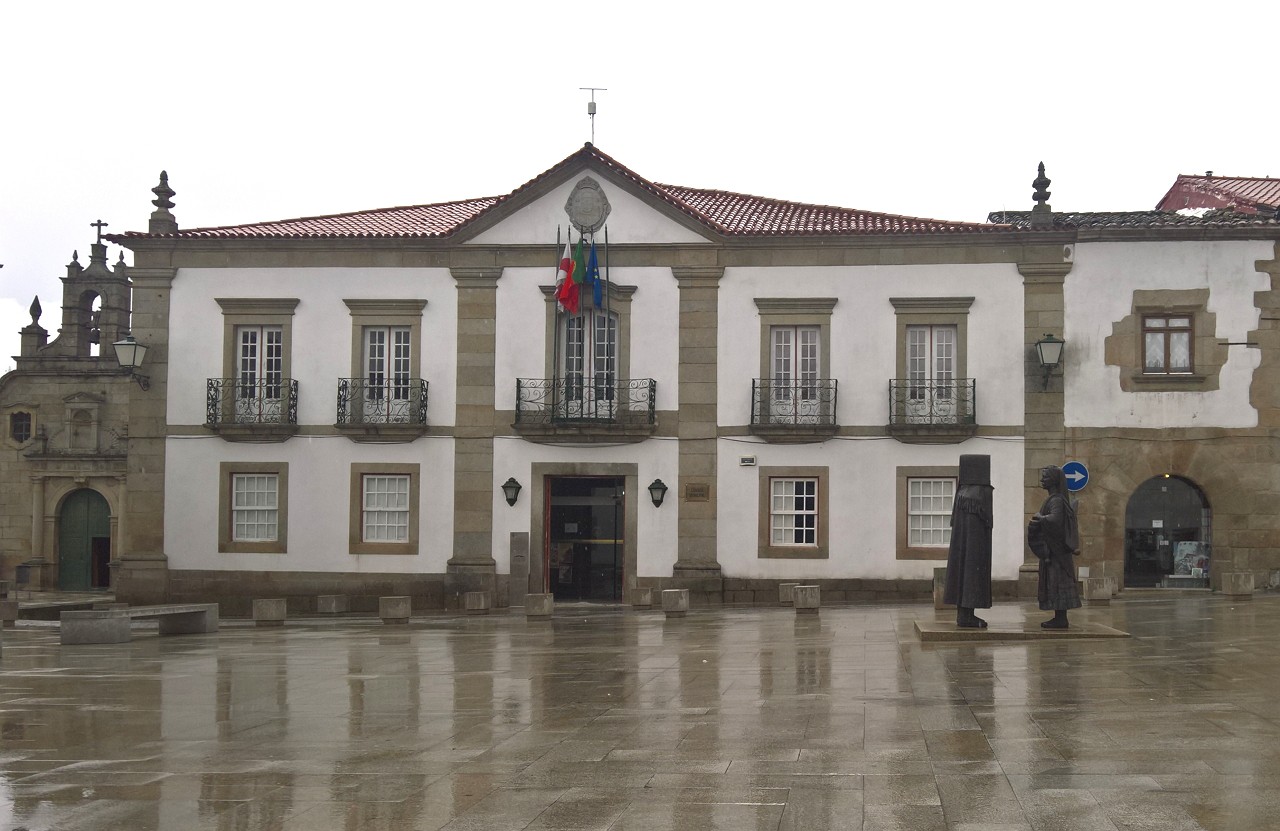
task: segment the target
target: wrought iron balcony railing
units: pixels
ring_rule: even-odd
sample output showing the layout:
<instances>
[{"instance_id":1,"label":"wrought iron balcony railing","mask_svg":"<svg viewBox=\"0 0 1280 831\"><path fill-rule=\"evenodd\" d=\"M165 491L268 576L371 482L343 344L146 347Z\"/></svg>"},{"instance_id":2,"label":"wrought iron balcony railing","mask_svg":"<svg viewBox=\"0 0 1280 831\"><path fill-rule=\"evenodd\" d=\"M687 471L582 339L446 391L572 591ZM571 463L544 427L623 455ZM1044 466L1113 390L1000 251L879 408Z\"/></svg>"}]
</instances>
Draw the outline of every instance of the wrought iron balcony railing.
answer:
<instances>
[{"instance_id":1,"label":"wrought iron balcony railing","mask_svg":"<svg viewBox=\"0 0 1280 831\"><path fill-rule=\"evenodd\" d=\"M516 425L583 425L653 426L656 418L656 381L652 379L593 381L571 376L567 378L539 379L517 378Z\"/></svg>"},{"instance_id":2,"label":"wrought iron balcony railing","mask_svg":"<svg viewBox=\"0 0 1280 831\"><path fill-rule=\"evenodd\" d=\"M890 426L956 426L976 424L976 379L967 378L943 382L902 379L891 379L889 388Z\"/></svg>"},{"instance_id":3,"label":"wrought iron balcony railing","mask_svg":"<svg viewBox=\"0 0 1280 831\"><path fill-rule=\"evenodd\" d=\"M207 423L212 425L235 424L297 424L298 381L287 378L271 378L260 380L224 379L214 378L207 381Z\"/></svg>"},{"instance_id":4,"label":"wrought iron balcony railing","mask_svg":"<svg viewBox=\"0 0 1280 831\"><path fill-rule=\"evenodd\" d=\"M753 426L805 426L832 427L836 425L837 381L833 379L810 379L806 380L758 378L752 380L752 405L751 422Z\"/></svg>"},{"instance_id":5,"label":"wrought iron balcony railing","mask_svg":"<svg viewBox=\"0 0 1280 831\"><path fill-rule=\"evenodd\" d=\"M341 378L338 383L336 424L340 425L401 424L425 425L427 420L428 384L425 380L414 378L389 379Z\"/></svg>"}]
</instances>

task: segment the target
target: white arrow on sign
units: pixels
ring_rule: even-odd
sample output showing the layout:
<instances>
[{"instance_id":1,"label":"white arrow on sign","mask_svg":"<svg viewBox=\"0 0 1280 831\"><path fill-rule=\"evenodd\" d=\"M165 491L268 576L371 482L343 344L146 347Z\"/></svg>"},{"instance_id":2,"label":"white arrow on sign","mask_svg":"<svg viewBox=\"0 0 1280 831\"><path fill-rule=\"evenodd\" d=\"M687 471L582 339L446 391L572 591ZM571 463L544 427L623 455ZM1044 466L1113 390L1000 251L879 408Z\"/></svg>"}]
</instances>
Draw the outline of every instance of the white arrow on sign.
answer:
<instances>
[{"instance_id":1,"label":"white arrow on sign","mask_svg":"<svg viewBox=\"0 0 1280 831\"><path fill-rule=\"evenodd\" d=\"M1076 471L1072 471L1065 474L1066 478L1075 482L1086 479L1086 475L1084 473Z\"/></svg>"}]
</instances>

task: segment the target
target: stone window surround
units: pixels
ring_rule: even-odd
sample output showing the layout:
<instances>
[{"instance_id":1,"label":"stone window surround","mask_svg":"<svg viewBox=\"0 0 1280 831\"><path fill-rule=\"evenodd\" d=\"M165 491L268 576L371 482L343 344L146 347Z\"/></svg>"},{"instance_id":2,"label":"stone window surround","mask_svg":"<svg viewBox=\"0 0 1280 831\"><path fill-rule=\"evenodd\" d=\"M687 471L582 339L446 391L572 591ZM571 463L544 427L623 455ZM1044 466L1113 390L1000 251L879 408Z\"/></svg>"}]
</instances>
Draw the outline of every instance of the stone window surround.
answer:
<instances>
[{"instance_id":1,"label":"stone window surround","mask_svg":"<svg viewBox=\"0 0 1280 831\"><path fill-rule=\"evenodd\" d=\"M830 559L829 533L831 518L829 507L829 495L830 485L829 468L825 466L768 466L758 468L758 559ZM776 478L805 478L817 480L817 546L774 546L771 542L771 480Z\"/></svg>"},{"instance_id":2,"label":"stone window surround","mask_svg":"<svg viewBox=\"0 0 1280 831\"><path fill-rule=\"evenodd\" d=\"M33 408L21 406L7 412L5 435L7 441L13 445L23 447L30 443L36 436L36 422ZM17 417L26 415L26 424L27 438L19 440L15 434L17 423Z\"/></svg>"},{"instance_id":3,"label":"stone window surround","mask_svg":"<svg viewBox=\"0 0 1280 831\"><path fill-rule=\"evenodd\" d=\"M423 312L427 304L427 299L344 299L352 320L352 342L351 377L358 378L365 377L366 371L364 364L364 334L366 327L406 327L410 329L410 378L421 378L422 326Z\"/></svg>"},{"instance_id":4,"label":"stone window surround","mask_svg":"<svg viewBox=\"0 0 1280 831\"><path fill-rule=\"evenodd\" d=\"M420 465L415 463L352 463L350 472L349 553L353 555L417 555L419 551L420 503ZM363 479L365 475L408 475L410 481L409 496L408 538L407 542L367 542L363 540Z\"/></svg>"},{"instance_id":5,"label":"stone window surround","mask_svg":"<svg viewBox=\"0 0 1280 831\"><path fill-rule=\"evenodd\" d=\"M959 466L901 466L896 468L895 504L896 526L896 560L928 560L947 561L949 552L949 547L909 547L909 494L908 483L910 479L928 478L933 479L949 478L958 480Z\"/></svg>"},{"instance_id":6,"label":"stone window surround","mask_svg":"<svg viewBox=\"0 0 1280 831\"><path fill-rule=\"evenodd\" d=\"M279 326L282 332L282 378L292 378L291 365L292 321L299 300L295 298L214 298L222 310L224 322L223 351L223 378L237 378L239 373L237 328L244 326Z\"/></svg>"},{"instance_id":7,"label":"stone window surround","mask_svg":"<svg viewBox=\"0 0 1280 831\"><path fill-rule=\"evenodd\" d=\"M813 326L819 329L819 344L820 378L831 379L831 320L834 306L838 302L837 298L754 298L760 320L760 378L770 378L772 373L771 329L776 326Z\"/></svg>"},{"instance_id":8,"label":"stone window surround","mask_svg":"<svg viewBox=\"0 0 1280 831\"><path fill-rule=\"evenodd\" d=\"M1175 392L1182 391L1203 392L1219 389L1220 370L1227 360L1225 344L1216 337L1216 315L1208 310L1209 288L1173 290L1134 290L1130 314L1113 324L1111 335L1106 337L1104 351L1106 364L1120 367L1120 387L1124 392ZM1144 371L1143 358L1144 354L1143 321L1147 316L1179 316L1191 318L1193 371L1189 373L1149 373Z\"/></svg>"},{"instance_id":9,"label":"stone window surround","mask_svg":"<svg viewBox=\"0 0 1280 831\"><path fill-rule=\"evenodd\" d=\"M219 470L218 530L218 553L287 553L288 513L288 462L221 462ZM277 476L277 539L273 541L237 541L233 539L232 525L233 521L232 490L234 474L273 474Z\"/></svg>"},{"instance_id":10,"label":"stone window surround","mask_svg":"<svg viewBox=\"0 0 1280 831\"><path fill-rule=\"evenodd\" d=\"M636 286L621 285L609 282L604 284L603 289L606 293L606 307L617 316L617 334L616 357L617 379L622 380L631 380L630 365L631 305ZM557 337L557 326L562 316L555 298L555 286L543 286L538 287L544 295L545 305L545 348L544 378L549 379L562 375L557 366L558 356L555 352L563 340L563 332ZM596 308L591 301L590 290L580 293L580 312Z\"/></svg>"},{"instance_id":11,"label":"stone window surround","mask_svg":"<svg viewBox=\"0 0 1280 831\"><path fill-rule=\"evenodd\" d=\"M954 325L956 329L955 379L968 378L967 355L967 327L969 312L975 298L970 297L893 297L889 299L895 310L896 318L896 350L894 379L907 379L907 330L910 325Z\"/></svg>"}]
</instances>

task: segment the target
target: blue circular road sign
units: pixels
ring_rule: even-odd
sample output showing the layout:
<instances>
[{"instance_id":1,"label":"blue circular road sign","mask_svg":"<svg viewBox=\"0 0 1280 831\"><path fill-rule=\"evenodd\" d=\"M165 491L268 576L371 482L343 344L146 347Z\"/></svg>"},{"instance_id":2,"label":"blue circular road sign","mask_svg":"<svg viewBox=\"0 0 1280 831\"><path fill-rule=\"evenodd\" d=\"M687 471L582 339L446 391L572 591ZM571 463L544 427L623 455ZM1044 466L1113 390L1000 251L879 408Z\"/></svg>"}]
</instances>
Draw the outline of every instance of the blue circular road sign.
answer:
<instances>
[{"instance_id":1,"label":"blue circular road sign","mask_svg":"<svg viewBox=\"0 0 1280 831\"><path fill-rule=\"evenodd\" d=\"M1087 468L1084 464L1077 461L1068 461L1062 467L1063 473L1066 480L1068 490L1072 492L1080 491L1087 485L1089 478L1089 474Z\"/></svg>"}]
</instances>

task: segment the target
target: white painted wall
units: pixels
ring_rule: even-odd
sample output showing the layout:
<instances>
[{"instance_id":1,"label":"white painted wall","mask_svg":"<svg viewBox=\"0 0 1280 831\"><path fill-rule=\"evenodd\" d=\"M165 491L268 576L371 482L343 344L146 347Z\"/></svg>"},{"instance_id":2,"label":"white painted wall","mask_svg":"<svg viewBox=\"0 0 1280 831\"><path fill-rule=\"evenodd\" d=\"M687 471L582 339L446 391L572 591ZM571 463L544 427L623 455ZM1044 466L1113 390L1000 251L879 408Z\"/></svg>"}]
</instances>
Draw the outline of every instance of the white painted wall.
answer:
<instances>
[{"instance_id":1,"label":"white painted wall","mask_svg":"<svg viewBox=\"0 0 1280 831\"><path fill-rule=\"evenodd\" d=\"M637 576L669 576L677 557L677 517L678 445L674 439L651 439L639 444L554 446L532 444L513 434L495 438L493 483L494 499L493 554L499 573L509 573L509 537L511 532L530 532L535 512L544 511L544 506L533 504L530 495L533 478L532 465L536 463L597 463L637 465L638 493L626 495L626 499L635 501L638 509ZM671 487L663 506L655 509L647 492L648 484L659 477ZM499 488L512 475L524 486L516 506L508 506Z\"/></svg>"},{"instance_id":2,"label":"white painted wall","mask_svg":"<svg viewBox=\"0 0 1280 831\"><path fill-rule=\"evenodd\" d=\"M729 268L721 281L719 300L719 422L723 425L744 425L750 422L751 379L760 377L761 327L755 297L838 297L831 319L831 367L823 369L824 376L838 380L838 425L886 425L889 415L889 382L897 373L896 315L890 297L975 297L968 316L967 374L976 380L977 416L979 425L1021 425L1023 420L1023 282L1014 265L991 265L958 265L762 268Z\"/></svg>"},{"instance_id":3,"label":"white painted wall","mask_svg":"<svg viewBox=\"0 0 1280 831\"><path fill-rule=\"evenodd\" d=\"M546 299L539 287L555 285L554 267L505 269L498 283L497 302L495 407L500 410L515 410L517 378L546 378L546 354L553 348L546 340ZM612 283L636 287L631 304L630 378L657 378L657 407L660 411L677 409L679 300L676 282L669 268L611 268Z\"/></svg>"},{"instance_id":4,"label":"white painted wall","mask_svg":"<svg viewBox=\"0 0 1280 831\"><path fill-rule=\"evenodd\" d=\"M998 580L1015 580L1023 559L1022 492L1024 443L1020 440L973 439L957 445L905 445L893 439L836 439L813 445L773 445L746 440L722 439L719 443L718 557L725 576L778 579L866 578L871 579L931 579L934 567L946 566L947 550L940 548L938 561L898 560L896 556L896 531L899 511L895 499L898 466L957 466L961 454L986 454L992 457L992 482L995 489L992 576ZM830 559L821 560L759 559L759 467L793 465L829 468L829 516L819 519L829 522ZM741 455L756 455L757 467L739 465Z\"/></svg>"},{"instance_id":5,"label":"white painted wall","mask_svg":"<svg viewBox=\"0 0 1280 831\"><path fill-rule=\"evenodd\" d=\"M600 185L611 207L607 221L610 244L639 243L708 243L707 238L656 211L653 207L613 184L598 172L588 170L571 179L510 217L476 236L468 244L481 245L520 244L554 244L557 239L557 223L561 229L561 239L565 239L569 225L564 207L577 182L584 176L590 176Z\"/></svg>"},{"instance_id":6,"label":"white painted wall","mask_svg":"<svg viewBox=\"0 0 1280 831\"><path fill-rule=\"evenodd\" d=\"M223 314L215 298L299 298L292 324L291 375L299 381L299 425L332 425L336 419L337 378L351 377L352 318L343 298L380 299L427 299L422 320L421 375L429 384L428 424L453 425L456 409L457 289L448 269L380 268L229 268L221 269L179 269L171 293L168 420L171 426L202 425L206 419L206 379L223 377Z\"/></svg>"},{"instance_id":7,"label":"white painted wall","mask_svg":"<svg viewBox=\"0 0 1280 831\"><path fill-rule=\"evenodd\" d=\"M356 444L345 437L294 437L285 442L268 444L230 443L215 437L173 437L166 442L165 527L166 551L171 569L350 572L373 573L443 573L452 550L453 522L454 451L452 438L425 437L408 444ZM408 462L420 464L419 555L353 555L349 553L350 465L354 463ZM287 554L218 553L219 462L287 462L289 490Z\"/></svg>"},{"instance_id":8,"label":"white painted wall","mask_svg":"<svg viewBox=\"0 0 1280 831\"><path fill-rule=\"evenodd\" d=\"M1271 257L1272 243L1256 241L1218 241L1214 242L1115 242L1081 243L1076 246L1075 265L1064 284L1067 347L1065 353L1066 392L1065 417L1067 426L1150 428L1205 427L1251 427L1257 425L1257 412L1249 403L1249 387L1261 353L1242 346L1228 347L1228 363L1221 369L1219 390L1207 392L1123 392L1119 386L1120 367L1105 365L1105 338L1111 335L1114 324L1132 313L1134 290L1209 289L1208 311L1217 314L1215 337L1234 342L1245 341L1248 332L1258 327L1258 313L1252 294L1269 288L1269 276L1254 270L1255 261Z\"/></svg>"}]
</instances>

